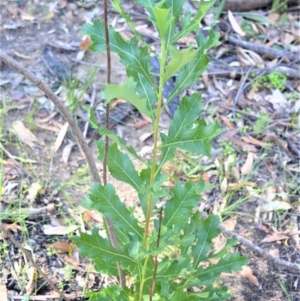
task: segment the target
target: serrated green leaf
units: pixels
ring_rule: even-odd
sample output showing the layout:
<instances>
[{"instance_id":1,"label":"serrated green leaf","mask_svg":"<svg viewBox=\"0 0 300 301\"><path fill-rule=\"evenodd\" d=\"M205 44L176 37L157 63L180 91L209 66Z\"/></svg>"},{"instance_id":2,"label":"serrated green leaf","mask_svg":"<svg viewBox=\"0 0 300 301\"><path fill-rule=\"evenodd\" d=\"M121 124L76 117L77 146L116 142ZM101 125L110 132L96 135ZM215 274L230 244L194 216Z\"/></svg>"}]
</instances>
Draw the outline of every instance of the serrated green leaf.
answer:
<instances>
[{"instance_id":1,"label":"serrated green leaf","mask_svg":"<svg viewBox=\"0 0 300 301\"><path fill-rule=\"evenodd\" d=\"M164 211L164 217L161 224L169 228L175 227L181 229L188 221L192 213L192 209L196 207L199 200L199 196L196 192L197 190L196 185L192 182L188 182L183 186L179 183L172 189L173 197L169 200L166 203Z\"/></svg>"},{"instance_id":2,"label":"serrated green leaf","mask_svg":"<svg viewBox=\"0 0 300 301\"><path fill-rule=\"evenodd\" d=\"M163 80L165 82L180 69L185 65L190 62L195 60L197 56L197 52L195 51L191 48L189 48L185 50L177 50L176 47L171 46L169 52L170 50L170 60L167 66L166 67L166 71L164 75Z\"/></svg>"},{"instance_id":3,"label":"serrated green leaf","mask_svg":"<svg viewBox=\"0 0 300 301\"><path fill-rule=\"evenodd\" d=\"M215 30L210 30L208 39L206 40L204 36L202 35L198 35L196 38L197 44L200 49L201 49L202 53L206 54L209 49L220 44L219 39L220 39L220 35L219 33L214 31Z\"/></svg>"},{"instance_id":4,"label":"serrated green leaf","mask_svg":"<svg viewBox=\"0 0 300 301\"><path fill-rule=\"evenodd\" d=\"M219 260L220 261L216 264L210 264L207 268L199 267L194 276L197 277L198 281L197 283L201 283L203 285L207 285L218 279L221 273L230 273L233 271L237 271L241 270L243 265L246 265L248 261L246 257L245 256L241 256L237 253L233 253L225 256Z\"/></svg>"},{"instance_id":5,"label":"serrated green leaf","mask_svg":"<svg viewBox=\"0 0 300 301\"><path fill-rule=\"evenodd\" d=\"M151 115L150 117L153 123L156 117L155 110L156 112L156 107L157 97L156 90L147 80L144 76L143 74L139 73L138 76L139 80L136 87L136 91L140 96L142 98L146 99L147 107Z\"/></svg>"},{"instance_id":6,"label":"serrated green leaf","mask_svg":"<svg viewBox=\"0 0 300 301\"><path fill-rule=\"evenodd\" d=\"M191 257L188 256L184 257L179 257L175 259L171 259L165 258L159 263L156 276L156 282L160 284L160 294L163 296L167 296L170 292L170 287L175 279L177 279L181 277L185 278L188 274L187 272L191 269L190 262L190 258Z\"/></svg>"},{"instance_id":7,"label":"serrated green leaf","mask_svg":"<svg viewBox=\"0 0 300 301\"><path fill-rule=\"evenodd\" d=\"M194 301L199 300L198 298L187 292L182 289L178 289L175 291L174 292L169 300L172 301Z\"/></svg>"},{"instance_id":8,"label":"serrated green leaf","mask_svg":"<svg viewBox=\"0 0 300 301\"><path fill-rule=\"evenodd\" d=\"M134 37L128 42L124 41L124 39L115 30L111 25L109 28L110 50L116 53L120 56L122 64L125 66L127 71L132 73L131 74L137 82L138 80L138 73L142 73L150 84L153 86L153 81L150 74L150 57L147 47L138 47L138 40ZM99 20L95 20L93 24L84 24L83 29L84 33L90 36L93 43L90 47L91 50L101 52L106 51L105 35L104 26L104 22Z\"/></svg>"},{"instance_id":9,"label":"serrated green leaf","mask_svg":"<svg viewBox=\"0 0 300 301\"><path fill-rule=\"evenodd\" d=\"M192 152L199 154L203 154L209 156L211 148L211 139L218 134L218 124L204 125L200 123L196 127L186 131L185 133L180 132L176 138L169 138L166 136L162 136L163 142L162 149L167 148L180 148Z\"/></svg>"},{"instance_id":10,"label":"serrated green leaf","mask_svg":"<svg viewBox=\"0 0 300 301\"><path fill-rule=\"evenodd\" d=\"M187 64L180 70L176 80L176 83L170 95L165 104L166 105L167 104L175 97L184 90L189 87L193 84L199 81L199 78L202 73L206 70L208 65L209 59L206 55L202 55L200 56L198 55L197 59Z\"/></svg>"},{"instance_id":11,"label":"serrated green leaf","mask_svg":"<svg viewBox=\"0 0 300 301\"><path fill-rule=\"evenodd\" d=\"M172 44L182 37L188 35L191 31L195 31L198 30L199 26L200 23L203 18L209 9L212 7L216 0L212 0L208 1L204 0L200 0L199 8L195 16L192 20L188 19L188 16L185 15L185 19L182 25L183 25L180 32L172 38L171 44Z\"/></svg>"},{"instance_id":12,"label":"serrated green leaf","mask_svg":"<svg viewBox=\"0 0 300 301\"><path fill-rule=\"evenodd\" d=\"M134 24L131 19L130 15L125 12L121 4L121 0L111 0L112 5L116 12L118 12L125 20L129 28L132 30L136 37L138 37L142 40L144 41L143 37L140 34L136 29Z\"/></svg>"},{"instance_id":13,"label":"serrated green leaf","mask_svg":"<svg viewBox=\"0 0 300 301\"><path fill-rule=\"evenodd\" d=\"M110 184L103 186L97 182L92 188L89 194L89 199L93 202L90 206L91 208L100 212L105 216L112 219L115 227L122 231L126 233L133 233L141 242L143 239L143 230L139 227L138 222L134 216L126 207L120 200L115 191L114 187Z\"/></svg>"},{"instance_id":14,"label":"serrated green leaf","mask_svg":"<svg viewBox=\"0 0 300 301\"><path fill-rule=\"evenodd\" d=\"M193 262L193 266L196 270L202 261L207 260L209 255L208 253L212 250L212 239L218 236L221 231L218 226L220 222L219 217L215 215L211 215L204 219L202 218L195 222L197 224L195 233L197 240L195 246L192 247L192 252L194 260Z\"/></svg>"},{"instance_id":15,"label":"serrated green leaf","mask_svg":"<svg viewBox=\"0 0 300 301\"><path fill-rule=\"evenodd\" d=\"M116 262L120 262L123 269L132 271L142 266L140 262L132 258L123 250L118 250L114 248L108 240L102 237L98 233L98 229L94 228L91 234L84 233L80 233L80 236L74 238L75 244L79 247L79 251L82 256L89 257L94 261L97 271L108 274L117 275ZM112 270L108 269L111 267L115 268Z\"/></svg>"},{"instance_id":16,"label":"serrated green leaf","mask_svg":"<svg viewBox=\"0 0 300 301\"><path fill-rule=\"evenodd\" d=\"M186 1L187 0L175 0L177 1L171 0L166 0L165 2L164 0L163 7L166 8L170 8L171 10L172 17L173 17L175 22L177 22L179 18L183 6Z\"/></svg>"},{"instance_id":17,"label":"serrated green leaf","mask_svg":"<svg viewBox=\"0 0 300 301\"><path fill-rule=\"evenodd\" d=\"M192 294L193 295L198 299L195 300L202 301L223 301L227 300L227 299L232 296L228 293L228 289L225 287L216 288L211 286L207 287L203 290L201 292Z\"/></svg>"},{"instance_id":18,"label":"serrated green leaf","mask_svg":"<svg viewBox=\"0 0 300 301\"><path fill-rule=\"evenodd\" d=\"M105 85L105 89L102 93L101 91L101 96L109 102L113 99L115 98L122 99L127 101L133 105L142 113L146 115L151 118L153 118L153 113L149 107L148 108L148 103L147 99L143 98L140 97L136 92L136 87L137 83L132 77L128 77L123 84L120 85L108 84Z\"/></svg>"},{"instance_id":19,"label":"serrated green leaf","mask_svg":"<svg viewBox=\"0 0 300 301\"><path fill-rule=\"evenodd\" d=\"M210 48L218 44L219 35L215 33L215 32L211 30L208 37L207 41L203 41L201 37L197 37L198 48L196 52L196 59L193 61L187 64L182 68L181 68L177 77L176 83L174 88L166 102L165 105L168 103L181 92L193 84L199 81L200 75L206 70L209 60L209 58L205 55Z\"/></svg>"},{"instance_id":20,"label":"serrated green leaf","mask_svg":"<svg viewBox=\"0 0 300 301\"><path fill-rule=\"evenodd\" d=\"M227 254L228 254L229 249L237 244L237 240L235 239L230 238L226 240L226 244L225 245L219 252L215 254L211 253L210 258L221 258Z\"/></svg>"},{"instance_id":21,"label":"serrated green leaf","mask_svg":"<svg viewBox=\"0 0 300 301\"><path fill-rule=\"evenodd\" d=\"M156 20L152 20L159 32L161 39L165 39L165 35L170 25L173 22L174 18L175 17L170 16L170 9L155 7L153 7L152 10L153 15L155 19Z\"/></svg>"},{"instance_id":22,"label":"serrated green leaf","mask_svg":"<svg viewBox=\"0 0 300 301\"><path fill-rule=\"evenodd\" d=\"M100 301L98 300L105 301L129 301L130 297L134 297L134 292L130 289L126 287L122 288L122 287L115 285L111 285L113 286L106 287L97 292L91 292L86 295L89 297L89 301Z\"/></svg>"},{"instance_id":23,"label":"serrated green leaf","mask_svg":"<svg viewBox=\"0 0 300 301\"><path fill-rule=\"evenodd\" d=\"M110 172L114 178L123 182L127 183L137 190L139 193L144 187L139 175L134 166L128 155L121 152L118 148L117 144L115 143L108 147L108 151L107 164ZM99 153L101 156L104 152L104 141L100 140L96 142Z\"/></svg>"},{"instance_id":24,"label":"serrated green leaf","mask_svg":"<svg viewBox=\"0 0 300 301\"><path fill-rule=\"evenodd\" d=\"M147 165L147 163L139 156L137 154L135 150L132 146L127 146L123 140L113 132L98 124L94 111L91 108L90 113L90 122L93 128L97 130L100 135L104 135L107 136L121 148L129 153L135 158Z\"/></svg>"},{"instance_id":25,"label":"serrated green leaf","mask_svg":"<svg viewBox=\"0 0 300 301\"><path fill-rule=\"evenodd\" d=\"M135 1L144 7L148 9L156 6L156 4L154 0L137 0Z\"/></svg>"},{"instance_id":26,"label":"serrated green leaf","mask_svg":"<svg viewBox=\"0 0 300 301\"><path fill-rule=\"evenodd\" d=\"M182 135L186 133L187 130L191 129L194 122L200 116L200 112L203 106L200 102L201 94L199 93L195 93L189 97L185 97L181 100L180 104L175 113L170 123L169 131L168 136L161 134L162 144L162 156L159 168L158 169L159 171L165 162L174 156L176 147L164 147L164 143L166 143L171 139L175 140L179 140Z\"/></svg>"}]
</instances>

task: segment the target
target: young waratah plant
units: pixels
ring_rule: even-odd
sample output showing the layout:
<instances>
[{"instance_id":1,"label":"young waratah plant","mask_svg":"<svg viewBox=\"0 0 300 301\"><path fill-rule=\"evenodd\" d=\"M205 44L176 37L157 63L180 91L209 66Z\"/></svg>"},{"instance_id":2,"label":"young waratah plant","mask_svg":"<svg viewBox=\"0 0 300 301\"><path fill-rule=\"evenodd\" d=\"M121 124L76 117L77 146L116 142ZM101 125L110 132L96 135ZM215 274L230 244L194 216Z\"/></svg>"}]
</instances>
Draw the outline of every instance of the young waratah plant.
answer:
<instances>
[{"instance_id":1,"label":"young waratah plant","mask_svg":"<svg viewBox=\"0 0 300 301\"><path fill-rule=\"evenodd\" d=\"M148 12L150 20L158 31L161 43L160 53L153 54L150 47L137 32L129 15L125 14L120 4L121 0L112 0L113 7L121 14L136 35L126 42L111 25L109 29L110 50L118 54L122 63L126 67L127 78L122 85L106 84L102 97L108 102L116 98L124 99L132 104L141 112L151 119L153 126L154 146L151 160L145 162L131 146L127 146L124 141L106 128L98 126L95 116L91 113L91 122L101 135L107 135L113 142L108 148L107 165L112 176L121 181L128 183L137 191L144 218L141 223L134 214L134 210L126 207L111 184L103 185L95 183L83 204L86 208L96 210L114 222L120 249L114 248L109 239L100 235L96 227L91 234L82 233L75 240L82 256L87 256L94 261L95 269L101 273L118 276L117 261L127 276L128 284L124 286L112 285L90 295L91 300L159 300L163 301L224 300L229 297L228 290L217 283L221 273L240 269L246 262L246 258L229 250L236 242L229 238L222 251L214 252L212 240L220 234L218 216L212 214L204 218L197 209L201 193L204 187L203 183L177 183L171 190L163 186L168 177L162 170L165 163L173 157L177 148L199 154L210 155L211 139L220 132L217 124L207 124L200 116L202 108L200 92L183 98L170 123L168 134L159 133L159 122L162 111L171 100L199 80L200 76L207 67L209 60L206 54L209 49L218 44L218 35L212 30L207 39L200 35L196 37L196 45L192 45L184 50L178 50L175 45L178 40L192 32L198 32L200 21L214 2L201 0L200 7L194 18L189 11L181 12L185 0L166 0L158 2L151 0L136 0ZM105 27L102 21L97 20L92 24L86 24L83 31L89 35L93 43L89 49L93 51L106 51ZM167 80L177 74L176 83L169 97L163 103L163 87ZM157 55L160 65L159 79L158 84L151 72L150 55ZM99 153L99 160L103 158L105 146L103 139L96 142ZM133 157L144 163L144 169L138 172L131 159ZM156 206L159 200L164 205Z\"/></svg>"}]
</instances>

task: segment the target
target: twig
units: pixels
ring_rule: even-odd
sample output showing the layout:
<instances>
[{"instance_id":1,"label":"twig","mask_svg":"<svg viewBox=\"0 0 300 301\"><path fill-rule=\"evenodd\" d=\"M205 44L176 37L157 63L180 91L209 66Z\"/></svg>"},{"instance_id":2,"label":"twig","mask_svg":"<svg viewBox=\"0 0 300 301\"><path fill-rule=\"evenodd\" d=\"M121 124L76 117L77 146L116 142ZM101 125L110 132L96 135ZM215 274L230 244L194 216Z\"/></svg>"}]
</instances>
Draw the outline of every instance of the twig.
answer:
<instances>
[{"instance_id":1,"label":"twig","mask_svg":"<svg viewBox=\"0 0 300 301\"><path fill-rule=\"evenodd\" d=\"M24 248L13 236L8 230L1 226L1 228L4 232L10 239L14 245L24 252L24 253L27 258L38 272L45 280L51 287L56 293L58 293L63 300L69 301L71 299L69 299L65 296L63 292L61 292L49 278L46 273L44 273L41 269L35 262L32 257L32 256L29 251Z\"/></svg>"},{"instance_id":2,"label":"twig","mask_svg":"<svg viewBox=\"0 0 300 301\"><path fill-rule=\"evenodd\" d=\"M246 112L235 108L234 107L230 107L222 104L218 104L219 106L224 108L228 110L234 111L247 116L252 117L257 119L258 117L255 115L251 113Z\"/></svg>"},{"instance_id":3,"label":"twig","mask_svg":"<svg viewBox=\"0 0 300 301\"><path fill-rule=\"evenodd\" d=\"M290 270L296 271L300 276L300 265L282 260L273 256L265 251L261 248L255 245L250 241L241 236L234 232L233 232L221 225L219 225L219 227L222 231L224 233L230 236L235 238L241 243L271 262L275 265L284 267Z\"/></svg>"},{"instance_id":4,"label":"twig","mask_svg":"<svg viewBox=\"0 0 300 301\"><path fill-rule=\"evenodd\" d=\"M28 79L37 86L40 90L44 92L45 94L57 107L69 124L76 138L78 143L82 150L84 154L91 172L94 182L102 183L97 169L97 168L90 150L81 131L80 130L75 120L71 114L66 108L60 99L52 91L43 81L38 78L31 72L11 57L1 50L0 51L0 59L9 66L21 74ZM117 246L118 244L115 229L113 223L110 219L106 218L108 226L108 236L113 246Z\"/></svg>"},{"instance_id":5,"label":"twig","mask_svg":"<svg viewBox=\"0 0 300 301\"><path fill-rule=\"evenodd\" d=\"M290 60L297 62L300 60L299 55L293 53L288 51L282 51L275 49L259 45L249 42L238 39L231 35L225 35L225 40L232 44L239 46L243 48L249 49L261 54L264 54L269 55L273 57L278 57L282 58L286 57Z\"/></svg>"},{"instance_id":6,"label":"twig","mask_svg":"<svg viewBox=\"0 0 300 301\"><path fill-rule=\"evenodd\" d=\"M158 255L155 256L154 265L154 269L152 278L151 283L150 291L149 296L149 301L152 301L154 289L155 287L155 280L157 271L158 263ZM159 218L159 225L157 241L157 248L159 248L160 242L161 232L162 216L162 212L163 208L160 209Z\"/></svg>"},{"instance_id":7,"label":"twig","mask_svg":"<svg viewBox=\"0 0 300 301\"><path fill-rule=\"evenodd\" d=\"M250 66L250 67L247 71L245 76L243 78L238 91L234 101L234 104L238 104L237 103L241 94L244 90L244 86L254 66Z\"/></svg>"},{"instance_id":8,"label":"twig","mask_svg":"<svg viewBox=\"0 0 300 301\"><path fill-rule=\"evenodd\" d=\"M107 83L110 84L111 80L111 57L110 46L108 26L108 5L107 0L104 0L104 18L105 36L106 48L107 70ZM107 160L108 154L109 138L106 134L105 139L105 144L103 162L103 184L106 185L107 183ZM119 262L117 262L118 273L119 277L119 282L121 287L125 287L126 283L125 272L122 270ZM112 244L116 249L120 249L117 237L115 231L107 231L110 236L110 240ZM110 110L110 106L108 102L106 104L106 116L105 125L106 129L109 129ZM108 229L112 228L114 229L113 221L111 219L105 218L106 223Z\"/></svg>"}]
</instances>

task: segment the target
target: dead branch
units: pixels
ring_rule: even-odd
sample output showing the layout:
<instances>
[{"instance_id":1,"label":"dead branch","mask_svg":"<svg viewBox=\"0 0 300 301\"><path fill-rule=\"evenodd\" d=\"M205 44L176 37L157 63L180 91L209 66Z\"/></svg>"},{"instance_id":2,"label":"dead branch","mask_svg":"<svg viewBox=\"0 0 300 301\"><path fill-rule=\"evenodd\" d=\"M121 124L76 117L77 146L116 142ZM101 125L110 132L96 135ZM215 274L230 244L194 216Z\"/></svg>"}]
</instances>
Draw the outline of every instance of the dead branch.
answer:
<instances>
[{"instance_id":1,"label":"dead branch","mask_svg":"<svg viewBox=\"0 0 300 301\"><path fill-rule=\"evenodd\" d=\"M271 6L273 0L253 0L249 1L239 0L226 0L224 8L224 10L241 11L249 11L255 9ZM297 2L297 0L287 0L285 2L291 5L292 4L296 4Z\"/></svg>"},{"instance_id":2,"label":"dead branch","mask_svg":"<svg viewBox=\"0 0 300 301\"><path fill-rule=\"evenodd\" d=\"M264 258L270 261L275 265L284 267L288 269L296 272L300 274L300 265L295 263L288 262L275 257L270 254L261 248L255 245L250 241L241 236L234 232L233 232L221 225L219 225L219 227L222 231L224 233L230 236L235 238L241 243L260 255Z\"/></svg>"},{"instance_id":3,"label":"dead branch","mask_svg":"<svg viewBox=\"0 0 300 301\"><path fill-rule=\"evenodd\" d=\"M224 40L232 44L239 46L243 48L248 49L260 54L267 55L268 55L273 58L280 58L285 57L292 61L296 62L300 61L300 59L299 54L295 54L289 51L282 51L253 43L241 40L231 35L226 35Z\"/></svg>"}]
</instances>

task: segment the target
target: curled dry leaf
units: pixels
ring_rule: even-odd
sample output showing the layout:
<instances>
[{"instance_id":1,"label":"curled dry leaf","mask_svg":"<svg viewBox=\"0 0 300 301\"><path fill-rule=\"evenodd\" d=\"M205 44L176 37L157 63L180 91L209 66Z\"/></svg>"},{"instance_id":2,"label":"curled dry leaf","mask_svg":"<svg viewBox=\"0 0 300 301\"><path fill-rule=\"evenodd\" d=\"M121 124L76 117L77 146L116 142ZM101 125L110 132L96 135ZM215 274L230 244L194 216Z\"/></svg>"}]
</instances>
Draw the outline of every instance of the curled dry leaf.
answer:
<instances>
[{"instance_id":1,"label":"curled dry leaf","mask_svg":"<svg viewBox=\"0 0 300 301\"><path fill-rule=\"evenodd\" d=\"M65 164L67 164L68 161L73 147L75 145L77 145L73 142L69 142L64 148L62 154L62 159Z\"/></svg>"},{"instance_id":2,"label":"curled dry leaf","mask_svg":"<svg viewBox=\"0 0 300 301\"><path fill-rule=\"evenodd\" d=\"M72 252L72 251L75 247L75 245L70 243L62 242L57 241L52 244L45 244L44 246L47 248L52 248L63 253L68 253Z\"/></svg>"},{"instance_id":3,"label":"curled dry leaf","mask_svg":"<svg viewBox=\"0 0 300 301\"><path fill-rule=\"evenodd\" d=\"M29 202L33 203L37 195L41 189L42 187L40 183L38 182L34 182L36 183L32 183L28 190L28 194L26 198Z\"/></svg>"},{"instance_id":4,"label":"curled dry leaf","mask_svg":"<svg viewBox=\"0 0 300 301\"><path fill-rule=\"evenodd\" d=\"M225 176L221 183L221 187L220 188L222 193L225 193L227 190L228 186L228 182L226 177Z\"/></svg>"},{"instance_id":5,"label":"curled dry leaf","mask_svg":"<svg viewBox=\"0 0 300 301\"><path fill-rule=\"evenodd\" d=\"M229 120L226 116L220 115L220 117L225 125L231 130L234 130L235 128L234 126Z\"/></svg>"},{"instance_id":6,"label":"curled dry leaf","mask_svg":"<svg viewBox=\"0 0 300 301\"><path fill-rule=\"evenodd\" d=\"M255 156L254 153L249 152L247 156L247 158L244 164L241 169L241 174L244 176L248 174L251 170L253 165L254 157Z\"/></svg>"},{"instance_id":7,"label":"curled dry leaf","mask_svg":"<svg viewBox=\"0 0 300 301\"><path fill-rule=\"evenodd\" d=\"M232 217L230 218L225 220L222 224L224 227L232 231L234 230L237 222L237 217Z\"/></svg>"},{"instance_id":8,"label":"curled dry leaf","mask_svg":"<svg viewBox=\"0 0 300 301\"><path fill-rule=\"evenodd\" d=\"M73 225L71 226L61 226L55 227L48 225L43 225L43 231L45 235L66 235L73 232L78 229L78 226Z\"/></svg>"},{"instance_id":9,"label":"curled dry leaf","mask_svg":"<svg viewBox=\"0 0 300 301\"><path fill-rule=\"evenodd\" d=\"M268 201L261 206L261 211L268 212L282 210L287 210L291 209L291 205L288 203L287 202L274 200L275 201Z\"/></svg>"},{"instance_id":10,"label":"curled dry leaf","mask_svg":"<svg viewBox=\"0 0 300 301\"><path fill-rule=\"evenodd\" d=\"M233 14L229 9L228 11L228 18L231 25L234 31L242 37L244 37L246 35L244 31L243 31L235 18Z\"/></svg>"},{"instance_id":11,"label":"curled dry leaf","mask_svg":"<svg viewBox=\"0 0 300 301\"><path fill-rule=\"evenodd\" d=\"M288 236L282 233L273 233L268 235L260 242L265 243L267 243L274 242L287 239L289 238Z\"/></svg>"},{"instance_id":12,"label":"curled dry leaf","mask_svg":"<svg viewBox=\"0 0 300 301\"><path fill-rule=\"evenodd\" d=\"M259 282L256 276L254 275L253 274L252 269L248 266L243 266L241 273L240 271L241 276L245 278L251 282L253 284L258 287L259 287Z\"/></svg>"},{"instance_id":13,"label":"curled dry leaf","mask_svg":"<svg viewBox=\"0 0 300 301\"><path fill-rule=\"evenodd\" d=\"M27 128L25 126L22 121L16 121L13 125L13 131L17 136L20 141L32 147L34 146L34 143L39 143L37 144L43 145L43 143L39 141L39 139Z\"/></svg>"},{"instance_id":14,"label":"curled dry leaf","mask_svg":"<svg viewBox=\"0 0 300 301\"><path fill-rule=\"evenodd\" d=\"M241 138L244 142L249 143L255 145L261 146L262 147L266 147L267 145L267 143L260 141L250 136L242 136Z\"/></svg>"},{"instance_id":15,"label":"curled dry leaf","mask_svg":"<svg viewBox=\"0 0 300 301\"><path fill-rule=\"evenodd\" d=\"M26 285L26 293L27 295L31 295L35 287L35 279L36 279L35 275L36 273L36 269L32 266L25 270L27 271L28 279L29 279L27 284Z\"/></svg>"},{"instance_id":16,"label":"curled dry leaf","mask_svg":"<svg viewBox=\"0 0 300 301\"><path fill-rule=\"evenodd\" d=\"M272 186L269 186L266 190L266 192L265 192L267 200L270 201L274 200L276 196L276 187Z\"/></svg>"},{"instance_id":17,"label":"curled dry leaf","mask_svg":"<svg viewBox=\"0 0 300 301\"><path fill-rule=\"evenodd\" d=\"M140 141L143 142L145 141L153 135L153 133L151 132L146 132L142 134L139 138Z\"/></svg>"},{"instance_id":18,"label":"curled dry leaf","mask_svg":"<svg viewBox=\"0 0 300 301\"><path fill-rule=\"evenodd\" d=\"M65 123L62 128L61 128L59 132L56 140L54 146L54 152L58 152L57 151L60 147L63 141L68 129L69 125L68 123Z\"/></svg>"}]
</instances>

